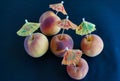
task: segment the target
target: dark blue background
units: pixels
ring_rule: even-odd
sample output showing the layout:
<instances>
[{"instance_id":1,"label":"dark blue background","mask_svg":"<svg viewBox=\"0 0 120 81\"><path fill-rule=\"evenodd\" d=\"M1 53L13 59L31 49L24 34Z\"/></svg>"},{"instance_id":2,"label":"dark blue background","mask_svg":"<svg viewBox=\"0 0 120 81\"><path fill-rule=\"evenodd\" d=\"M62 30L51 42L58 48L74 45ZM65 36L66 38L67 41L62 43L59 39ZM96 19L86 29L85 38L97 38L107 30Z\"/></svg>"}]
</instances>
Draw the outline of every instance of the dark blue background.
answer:
<instances>
[{"instance_id":1,"label":"dark blue background","mask_svg":"<svg viewBox=\"0 0 120 81\"><path fill-rule=\"evenodd\" d=\"M42 57L35 59L27 55L27 54L24 49L23 43L24 41L24 37L20 37L15 34L24 23L24 20L27 19L30 21L38 22L39 20L40 15L44 12L48 10L51 10L48 5L51 3L56 3L61 1L59 0L5 0L1 2L0 3L0 55L0 81L74 81L67 74L65 66L61 66L61 58L58 58L53 55L50 50ZM86 77L82 80L80 81L120 81L120 35L120 6L120 2L116 0L65 0L65 4L64 5L69 16L70 16L70 20L71 20L78 25L80 24L82 18L85 17L87 21L89 21L96 24L97 29L94 33L98 35L103 39L104 43L104 49L100 55L94 58L90 58L86 56L83 56L87 61L89 65L89 71ZM77 35L75 35L74 31L70 30L64 32L70 35L71 35L75 42L75 44L74 48L80 48L80 42L82 37ZM60 12L59 15L62 18L66 18ZM49 40L52 38L48 36ZM38 32L40 32L39 29Z\"/></svg>"}]
</instances>

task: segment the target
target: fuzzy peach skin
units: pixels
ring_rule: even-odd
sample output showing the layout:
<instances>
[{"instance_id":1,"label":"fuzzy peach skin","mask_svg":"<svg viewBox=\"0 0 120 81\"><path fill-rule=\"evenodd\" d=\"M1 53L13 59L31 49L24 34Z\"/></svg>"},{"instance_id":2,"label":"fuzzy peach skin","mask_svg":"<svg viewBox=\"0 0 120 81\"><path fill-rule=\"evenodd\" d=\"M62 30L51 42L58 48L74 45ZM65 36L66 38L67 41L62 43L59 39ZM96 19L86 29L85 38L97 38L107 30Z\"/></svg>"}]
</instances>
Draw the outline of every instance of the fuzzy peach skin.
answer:
<instances>
[{"instance_id":1,"label":"fuzzy peach skin","mask_svg":"<svg viewBox=\"0 0 120 81\"><path fill-rule=\"evenodd\" d=\"M98 35L92 34L90 35L89 35L83 38L81 42L81 48L85 54L86 55L90 57L94 57L98 55L102 52L104 45L102 40Z\"/></svg>"},{"instance_id":2,"label":"fuzzy peach skin","mask_svg":"<svg viewBox=\"0 0 120 81\"><path fill-rule=\"evenodd\" d=\"M58 56L59 57L63 57L64 54L66 50L64 49L67 47L69 48L67 49L72 49L74 45L73 39L68 35L66 34L57 34L59 35L55 35L51 40L50 44L50 48L54 55Z\"/></svg>"},{"instance_id":3,"label":"fuzzy peach skin","mask_svg":"<svg viewBox=\"0 0 120 81\"><path fill-rule=\"evenodd\" d=\"M56 25L56 22L60 20L60 19L56 14L51 11L47 11L43 13L40 18L39 21L41 24L40 29L42 33L48 36L54 35L58 33L59 32L61 28Z\"/></svg>"},{"instance_id":4,"label":"fuzzy peach skin","mask_svg":"<svg viewBox=\"0 0 120 81\"><path fill-rule=\"evenodd\" d=\"M89 68L87 61L85 59L81 58L78 64L76 65L78 66L70 65L66 66L67 72L70 77L76 80L81 80L82 79L87 75Z\"/></svg>"},{"instance_id":5,"label":"fuzzy peach skin","mask_svg":"<svg viewBox=\"0 0 120 81\"><path fill-rule=\"evenodd\" d=\"M35 58L43 56L47 51L48 49L49 43L47 37L41 33L35 33L30 36L26 37L24 43L24 47L27 53L31 56Z\"/></svg>"}]
</instances>

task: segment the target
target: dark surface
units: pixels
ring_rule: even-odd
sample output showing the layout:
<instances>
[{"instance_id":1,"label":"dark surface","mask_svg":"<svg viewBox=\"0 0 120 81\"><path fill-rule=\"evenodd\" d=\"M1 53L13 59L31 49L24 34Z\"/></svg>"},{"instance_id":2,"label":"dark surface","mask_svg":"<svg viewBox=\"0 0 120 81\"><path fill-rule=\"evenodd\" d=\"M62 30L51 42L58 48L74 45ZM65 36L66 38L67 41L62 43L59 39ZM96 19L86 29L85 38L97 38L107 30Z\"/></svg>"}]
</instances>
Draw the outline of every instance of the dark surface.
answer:
<instances>
[{"instance_id":1,"label":"dark surface","mask_svg":"<svg viewBox=\"0 0 120 81\"><path fill-rule=\"evenodd\" d=\"M48 10L52 10L47 6L51 3L56 3L61 1L59 0L9 0L5 0L1 2L0 3L0 30L1 28L0 37L0 81L74 81L67 74L65 66L61 66L61 58L58 58L53 55L50 50L42 57L37 59L31 58L33 57L28 56L24 49L23 43L24 41L24 37L20 37L15 34L24 23L24 20L27 19L30 21L38 22L39 20L40 15L44 12ZM89 21L96 24L97 31L93 32L94 33L98 35L103 39L104 43L104 49L100 55L94 58L90 58L85 56L83 56L87 61L89 65L89 71L86 77L82 80L80 81L120 81L120 41L120 10L119 1L115 0L65 0L65 4L64 5L69 15L71 20L78 25L79 25L82 20L84 16L88 22ZM74 31L69 30L64 32L70 35L74 38L75 44L74 48L79 48L80 41L82 37L77 35L75 35ZM62 18L66 18L60 12L59 15ZM50 41L50 39L52 37L48 37ZM39 29L38 32L40 32Z\"/></svg>"}]
</instances>

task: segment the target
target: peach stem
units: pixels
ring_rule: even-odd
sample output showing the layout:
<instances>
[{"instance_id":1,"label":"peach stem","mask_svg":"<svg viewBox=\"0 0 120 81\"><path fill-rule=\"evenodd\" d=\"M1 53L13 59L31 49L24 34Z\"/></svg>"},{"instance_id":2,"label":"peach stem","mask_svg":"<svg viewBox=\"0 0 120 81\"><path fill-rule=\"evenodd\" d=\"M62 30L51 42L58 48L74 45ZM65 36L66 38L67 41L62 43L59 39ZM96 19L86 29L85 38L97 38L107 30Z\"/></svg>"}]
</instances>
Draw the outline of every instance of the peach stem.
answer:
<instances>
[{"instance_id":1,"label":"peach stem","mask_svg":"<svg viewBox=\"0 0 120 81\"><path fill-rule=\"evenodd\" d=\"M30 35L32 40L34 40L34 35Z\"/></svg>"},{"instance_id":2,"label":"peach stem","mask_svg":"<svg viewBox=\"0 0 120 81\"><path fill-rule=\"evenodd\" d=\"M86 37L89 42L91 39L91 33L89 34L87 34Z\"/></svg>"}]
</instances>

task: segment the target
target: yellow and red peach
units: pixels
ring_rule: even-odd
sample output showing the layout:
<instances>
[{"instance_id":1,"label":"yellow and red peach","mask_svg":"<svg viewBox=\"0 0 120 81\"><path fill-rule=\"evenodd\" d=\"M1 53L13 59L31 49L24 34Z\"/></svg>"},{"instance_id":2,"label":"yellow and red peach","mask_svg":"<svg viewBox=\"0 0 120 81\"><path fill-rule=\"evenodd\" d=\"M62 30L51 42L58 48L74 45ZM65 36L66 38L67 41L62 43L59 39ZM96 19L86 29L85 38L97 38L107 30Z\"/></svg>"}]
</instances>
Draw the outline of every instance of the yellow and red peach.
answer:
<instances>
[{"instance_id":1,"label":"yellow and red peach","mask_svg":"<svg viewBox=\"0 0 120 81\"><path fill-rule=\"evenodd\" d=\"M86 55L90 57L94 57L98 55L102 52L104 45L102 40L98 35L92 34L90 35L89 35L83 38L81 42L81 48L82 50L85 54Z\"/></svg>"},{"instance_id":2,"label":"yellow and red peach","mask_svg":"<svg viewBox=\"0 0 120 81\"><path fill-rule=\"evenodd\" d=\"M70 65L66 66L67 72L70 77L76 80L81 80L82 79L87 75L89 68L87 61L85 59L81 58L79 62L76 66L74 65Z\"/></svg>"},{"instance_id":3,"label":"yellow and red peach","mask_svg":"<svg viewBox=\"0 0 120 81\"><path fill-rule=\"evenodd\" d=\"M47 51L48 49L49 43L47 37L41 33L35 33L30 36L26 37L24 43L24 47L27 53L31 56L35 58L43 56Z\"/></svg>"},{"instance_id":4,"label":"yellow and red peach","mask_svg":"<svg viewBox=\"0 0 120 81\"><path fill-rule=\"evenodd\" d=\"M58 33L59 32L61 28L56 25L56 22L60 20L60 19L56 14L51 11L47 11L43 13L40 18L39 21L41 24L40 29L42 33L48 36L54 35Z\"/></svg>"},{"instance_id":5,"label":"yellow and red peach","mask_svg":"<svg viewBox=\"0 0 120 81\"><path fill-rule=\"evenodd\" d=\"M66 50L64 49L67 47L69 48L67 49L72 49L74 44L73 40L69 35L65 34L57 34L59 35L55 35L51 40L50 45L51 50L53 53L55 55L59 57L63 57L64 54Z\"/></svg>"}]
</instances>

